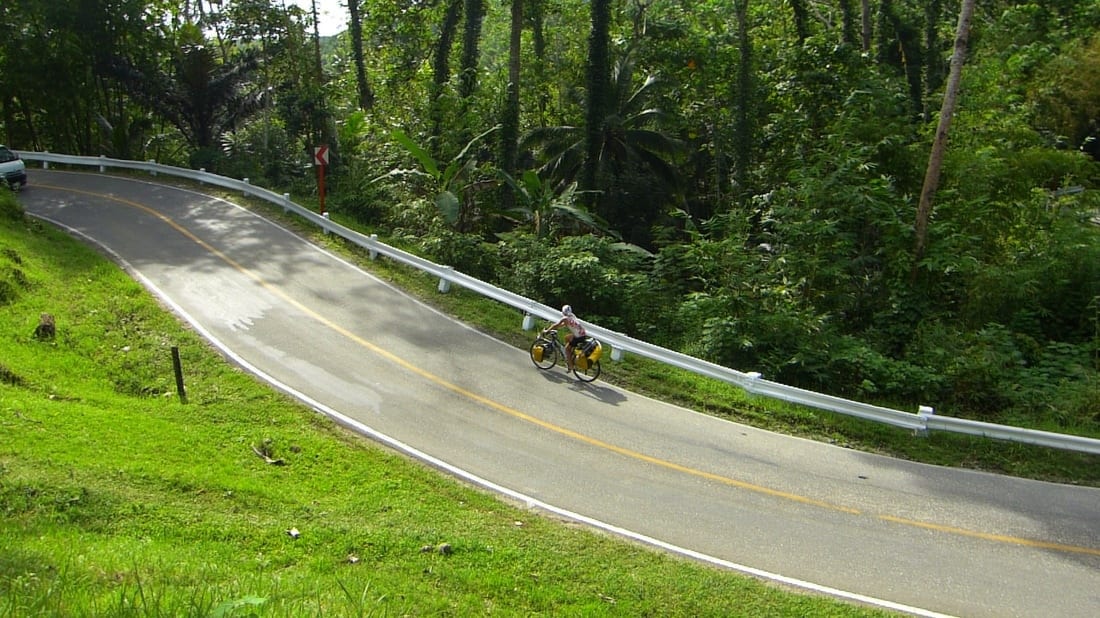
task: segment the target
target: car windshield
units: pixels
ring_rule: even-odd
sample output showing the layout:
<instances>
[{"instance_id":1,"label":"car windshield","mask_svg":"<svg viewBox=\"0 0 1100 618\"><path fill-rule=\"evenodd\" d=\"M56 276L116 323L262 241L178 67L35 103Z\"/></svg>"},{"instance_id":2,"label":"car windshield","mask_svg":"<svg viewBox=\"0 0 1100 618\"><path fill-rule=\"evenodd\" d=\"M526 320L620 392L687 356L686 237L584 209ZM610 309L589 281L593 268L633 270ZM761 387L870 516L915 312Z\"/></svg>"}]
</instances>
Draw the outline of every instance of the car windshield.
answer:
<instances>
[{"instance_id":1,"label":"car windshield","mask_svg":"<svg viewBox=\"0 0 1100 618\"><path fill-rule=\"evenodd\" d=\"M9 162L17 159L18 157L12 151L5 147L0 146L0 163Z\"/></svg>"}]
</instances>

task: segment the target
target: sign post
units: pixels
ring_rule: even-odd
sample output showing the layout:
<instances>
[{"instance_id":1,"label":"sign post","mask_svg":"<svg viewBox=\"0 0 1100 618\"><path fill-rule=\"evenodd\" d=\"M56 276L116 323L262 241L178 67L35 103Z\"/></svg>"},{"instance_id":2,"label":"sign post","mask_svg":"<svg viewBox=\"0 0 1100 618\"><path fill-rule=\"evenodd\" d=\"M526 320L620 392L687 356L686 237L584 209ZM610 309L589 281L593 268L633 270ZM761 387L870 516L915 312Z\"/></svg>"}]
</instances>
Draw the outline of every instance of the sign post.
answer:
<instances>
[{"instance_id":1,"label":"sign post","mask_svg":"<svg viewBox=\"0 0 1100 618\"><path fill-rule=\"evenodd\" d=\"M318 168L319 208L321 215L327 217L327 212L325 208L325 169L329 160L329 150L327 145L321 145L314 148L314 153L315 163Z\"/></svg>"}]
</instances>

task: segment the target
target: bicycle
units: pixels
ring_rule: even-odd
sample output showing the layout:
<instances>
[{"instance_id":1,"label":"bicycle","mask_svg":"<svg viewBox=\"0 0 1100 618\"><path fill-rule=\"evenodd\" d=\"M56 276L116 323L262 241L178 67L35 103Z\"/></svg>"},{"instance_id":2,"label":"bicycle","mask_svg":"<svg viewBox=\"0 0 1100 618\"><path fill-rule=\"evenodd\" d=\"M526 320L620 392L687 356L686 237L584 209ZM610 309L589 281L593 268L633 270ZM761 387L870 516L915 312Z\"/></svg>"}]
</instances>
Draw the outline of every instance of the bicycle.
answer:
<instances>
[{"instance_id":1,"label":"bicycle","mask_svg":"<svg viewBox=\"0 0 1100 618\"><path fill-rule=\"evenodd\" d=\"M600 357L602 353L602 344L593 337L589 337L574 348L574 360L572 372L577 379L583 382L591 382L598 378L601 372ZM535 366L542 370L548 370L555 366L560 360L564 360L566 352L565 347L558 336L557 330L550 329L541 332L532 344L530 350L530 357Z\"/></svg>"}]
</instances>

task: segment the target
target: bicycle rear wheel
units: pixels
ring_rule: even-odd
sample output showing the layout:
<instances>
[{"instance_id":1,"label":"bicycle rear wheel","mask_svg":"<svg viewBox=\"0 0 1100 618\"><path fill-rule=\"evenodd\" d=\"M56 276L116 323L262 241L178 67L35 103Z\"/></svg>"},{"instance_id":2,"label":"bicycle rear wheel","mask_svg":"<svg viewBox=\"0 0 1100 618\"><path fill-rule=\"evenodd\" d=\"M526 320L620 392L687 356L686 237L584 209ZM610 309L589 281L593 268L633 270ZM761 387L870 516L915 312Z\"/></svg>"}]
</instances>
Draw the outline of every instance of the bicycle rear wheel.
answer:
<instances>
[{"instance_id":1,"label":"bicycle rear wheel","mask_svg":"<svg viewBox=\"0 0 1100 618\"><path fill-rule=\"evenodd\" d=\"M591 382L598 378L601 372L601 368L599 360L594 361L590 361L585 369L581 369L574 364L574 374L577 379L583 382Z\"/></svg>"},{"instance_id":2,"label":"bicycle rear wheel","mask_svg":"<svg viewBox=\"0 0 1100 618\"><path fill-rule=\"evenodd\" d=\"M540 337L535 340L530 349L530 356L534 365L540 369L547 370L555 366L559 359L559 353L557 347L550 340Z\"/></svg>"}]
</instances>

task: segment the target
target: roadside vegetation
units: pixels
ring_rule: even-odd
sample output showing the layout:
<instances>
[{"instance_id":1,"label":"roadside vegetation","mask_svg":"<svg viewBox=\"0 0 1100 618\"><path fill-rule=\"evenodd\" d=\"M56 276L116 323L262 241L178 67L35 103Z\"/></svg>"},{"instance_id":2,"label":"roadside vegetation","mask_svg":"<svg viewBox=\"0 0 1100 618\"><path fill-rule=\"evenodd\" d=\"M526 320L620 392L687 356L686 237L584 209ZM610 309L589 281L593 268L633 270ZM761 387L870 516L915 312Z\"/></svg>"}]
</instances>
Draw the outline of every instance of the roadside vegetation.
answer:
<instances>
[{"instance_id":1,"label":"roadside vegetation","mask_svg":"<svg viewBox=\"0 0 1100 618\"><path fill-rule=\"evenodd\" d=\"M128 0L106 3L8 3L0 14L0 93L0 140L15 149L145 160L213 171L300 197L317 193L314 147L329 146L326 207L334 217L363 227L429 258L549 305L571 304L582 318L652 343L790 385L910 411L924 404L947 416L1092 436L1100 436L1100 26L1100 6L1096 2L1003 0L957 4L925 0L704 2L689 12L673 1L561 0L438 2L363 0L347 3L349 31L315 42L308 12L266 0L230 3ZM952 119L947 150L936 149L940 116ZM951 66L958 68L959 97L948 96ZM969 14L965 42L956 27Z\"/></svg>"},{"instance_id":2,"label":"roadside vegetation","mask_svg":"<svg viewBox=\"0 0 1100 618\"><path fill-rule=\"evenodd\" d=\"M908 431L876 423L747 394L734 386L629 354L620 362L607 361L600 380L696 411L774 431L809 438L859 450L938 465L968 468L1040 480L1100 487L1100 456L940 432L917 436ZM366 252L265 202L223 192L220 197L246 207L293 230L310 241L347 257L372 273L395 284L410 294L450 315L519 348L527 349L535 334L522 330L522 315L514 309L458 287L445 294L438 293L438 281L427 274L384 259L370 260ZM378 233L382 241L416 253L419 245L405 237L386 237L381 229L361 225L352 218L335 215L335 221L365 234ZM316 199L308 196L295 201L316 209ZM1055 423L1035 427L1056 432L1065 429ZM1100 390L1100 383L1089 385ZM1100 431L1090 434L1100 438Z\"/></svg>"},{"instance_id":3,"label":"roadside vegetation","mask_svg":"<svg viewBox=\"0 0 1100 618\"><path fill-rule=\"evenodd\" d=\"M0 192L0 550L0 617L57 616L346 616L469 615L863 616L887 613L806 595L639 546L510 505L355 436L234 367L179 321L111 261L65 234L24 216L10 193ZM170 348L178 347L184 365L187 404L177 397ZM55 334L35 337L44 311L54 316Z\"/></svg>"}]
</instances>

